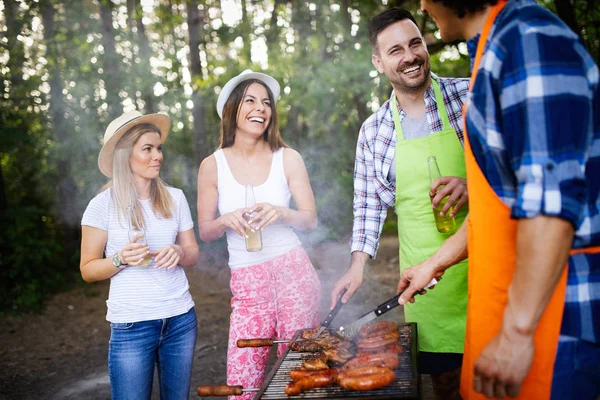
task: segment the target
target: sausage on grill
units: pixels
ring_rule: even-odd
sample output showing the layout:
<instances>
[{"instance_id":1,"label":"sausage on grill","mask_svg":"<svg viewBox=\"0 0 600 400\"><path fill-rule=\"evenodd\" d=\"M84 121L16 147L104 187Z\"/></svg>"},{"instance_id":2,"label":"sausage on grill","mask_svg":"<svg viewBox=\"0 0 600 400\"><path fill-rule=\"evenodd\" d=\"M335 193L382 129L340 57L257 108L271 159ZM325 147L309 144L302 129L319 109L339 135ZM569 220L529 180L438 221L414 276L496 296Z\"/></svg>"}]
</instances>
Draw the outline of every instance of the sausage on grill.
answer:
<instances>
[{"instance_id":1,"label":"sausage on grill","mask_svg":"<svg viewBox=\"0 0 600 400\"><path fill-rule=\"evenodd\" d=\"M307 389L332 385L336 382L336 376L331 374L327 375L319 374L306 377L294 382L288 383L284 390L287 395L296 395L302 392Z\"/></svg>"},{"instance_id":2,"label":"sausage on grill","mask_svg":"<svg viewBox=\"0 0 600 400\"><path fill-rule=\"evenodd\" d=\"M377 353L373 354L358 356L347 362L343 365L343 370L350 370L361 367L366 366L384 367L387 368L394 369L398 367L399 363L398 355L394 353Z\"/></svg>"},{"instance_id":3,"label":"sausage on grill","mask_svg":"<svg viewBox=\"0 0 600 400\"><path fill-rule=\"evenodd\" d=\"M377 389L389 385L394 381L396 376L394 371L388 368L378 367L362 367L353 369L347 371L343 371L338 374L338 384L342 387L348 390L364 391Z\"/></svg>"},{"instance_id":4,"label":"sausage on grill","mask_svg":"<svg viewBox=\"0 0 600 400\"><path fill-rule=\"evenodd\" d=\"M290 371L290 377L293 381L297 381L311 376L320 375L330 375L337 376L338 370L331 368L333 369L319 370L311 370L295 369Z\"/></svg>"},{"instance_id":5,"label":"sausage on grill","mask_svg":"<svg viewBox=\"0 0 600 400\"><path fill-rule=\"evenodd\" d=\"M356 345L358 351L366 349L370 349L383 347L390 344L397 342L401 334L397 331L387 332L384 334L375 335L359 339Z\"/></svg>"},{"instance_id":6,"label":"sausage on grill","mask_svg":"<svg viewBox=\"0 0 600 400\"><path fill-rule=\"evenodd\" d=\"M398 326L396 323L389 321L378 321L380 322L371 323L363 325L360 329L359 334L359 338L364 338L374 336L391 332L398 331Z\"/></svg>"}]
</instances>

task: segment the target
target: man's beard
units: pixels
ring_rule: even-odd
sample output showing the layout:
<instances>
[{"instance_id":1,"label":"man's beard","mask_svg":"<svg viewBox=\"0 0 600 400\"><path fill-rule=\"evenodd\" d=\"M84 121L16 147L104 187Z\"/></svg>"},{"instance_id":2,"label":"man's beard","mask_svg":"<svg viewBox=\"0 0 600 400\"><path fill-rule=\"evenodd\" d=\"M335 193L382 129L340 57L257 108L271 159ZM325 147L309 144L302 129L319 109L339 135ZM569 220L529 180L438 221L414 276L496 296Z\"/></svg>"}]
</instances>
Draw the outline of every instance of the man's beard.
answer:
<instances>
[{"instance_id":1,"label":"man's beard","mask_svg":"<svg viewBox=\"0 0 600 400\"><path fill-rule=\"evenodd\" d=\"M419 91L424 88L427 84L427 82L430 78L430 66L424 62L417 62L409 66L403 66L396 71L398 77L393 83L401 92L410 93L414 93ZM423 80L415 82L410 82L406 79L404 79L402 71L413 67L416 66L421 66L421 68L428 68L423 70Z\"/></svg>"}]
</instances>

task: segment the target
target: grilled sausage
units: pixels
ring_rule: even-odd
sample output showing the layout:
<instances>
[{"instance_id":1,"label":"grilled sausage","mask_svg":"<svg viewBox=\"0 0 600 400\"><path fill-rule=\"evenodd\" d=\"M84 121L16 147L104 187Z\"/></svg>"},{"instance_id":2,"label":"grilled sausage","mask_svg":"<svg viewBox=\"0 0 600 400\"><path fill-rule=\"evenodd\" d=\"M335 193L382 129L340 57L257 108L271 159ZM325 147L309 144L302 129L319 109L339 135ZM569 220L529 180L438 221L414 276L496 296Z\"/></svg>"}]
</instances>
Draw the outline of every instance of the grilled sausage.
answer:
<instances>
[{"instance_id":1,"label":"grilled sausage","mask_svg":"<svg viewBox=\"0 0 600 400\"><path fill-rule=\"evenodd\" d=\"M311 370L295 369L290 371L290 377L293 381L297 381L304 378L317 375L330 375L337 376L338 370L331 368L333 369L319 370Z\"/></svg>"},{"instance_id":2,"label":"grilled sausage","mask_svg":"<svg viewBox=\"0 0 600 400\"><path fill-rule=\"evenodd\" d=\"M399 363L398 355L395 353L377 353L373 354L369 354L356 357L349 361L345 363L342 369L345 370L349 370L357 368L364 366L370 366L383 367L387 368L394 369L398 367Z\"/></svg>"},{"instance_id":3,"label":"grilled sausage","mask_svg":"<svg viewBox=\"0 0 600 400\"><path fill-rule=\"evenodd\" d=\"M372 354L383 353L392 353L398 355L404 350L401 344L397 342L381 347L370 349L362 349L355 354L355 357L359 357L368 355Z\"/></svg>"},{"instance_id":4,"label":"grilled sausage","mask_svg":"<svg viewBox=\"0 0 600 400\"><path fill-rule=\"evenodd\" d=\"M307 389L327 386L331 385L335 383L337 378L335 375L313 375L301 379L297 381L293 382L287 384L284 390L287 395L296 395L302 392Z\"/></svg>"},{"instance_id":5,"label":"grilled sausage","mask_svg":"<svg viewBox=\"0 0 600 400\"><path fill-rule=\"evenodd\" d=\"M389 321L380 321L374 323L366 324L361 327L359 333L359 338L364 338L378 335L388 333L394 331L398 331L398 326L396 323Z\"/></svg>"},{"instance_id":6,"label":"grilled sausage","mask_svg":"<svg viewBox=\"0 0 600 400\"><path fill-rule=\"evenodd\" d=\"M353 369L347 371L343 371L338 374L338 384L345 389L350 390L364 391L377 389L389 385L394 381L396 376L393 370L388 368L376 367L362 367Z\"/></svg>"},{"instance_id":7,"label":"grilled sausage","mask_svg":"<svg viewBox=\"0 0 600 400\"><path fill-rule=\"evenodd\" d=\"M397 330L393 332L388 332L384 334L375 336L375 335L368 337L359 339L356 346L358 351L365 349L370 349L383 347L398 341L400 334Z\"/></svg>"}]
</instances>

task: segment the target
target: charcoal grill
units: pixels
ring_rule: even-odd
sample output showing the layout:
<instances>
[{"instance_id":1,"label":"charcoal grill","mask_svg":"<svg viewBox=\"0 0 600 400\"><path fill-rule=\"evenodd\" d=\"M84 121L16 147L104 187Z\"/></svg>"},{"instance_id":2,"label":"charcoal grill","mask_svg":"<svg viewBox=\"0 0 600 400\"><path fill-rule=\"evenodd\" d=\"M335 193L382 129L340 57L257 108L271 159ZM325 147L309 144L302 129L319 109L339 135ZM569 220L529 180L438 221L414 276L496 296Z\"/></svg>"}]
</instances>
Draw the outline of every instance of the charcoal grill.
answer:
<instances>
[{"instance_id":1,"label":"charcoal grill","mask_svg":"<svg viewBox=\"0 0 600 400\"><path fill-rule=\"evenodd\" d=\"M396 370L396 380L390 385L383 388L367 391L349 391L336 385L325 387L309 389L296 396L285 395L284 388L290 381L290 371L301 367L302 361L315 355L312 353L292 351L289 346L284 353L279 357L276 363L266 378L260 390L254 398L255 400L262 399L345 399L349 398L360 399L412 399L417 400L421 398L421 383L420 376L417 372L417 356L418 352L417 327L415 323L399 324L400 337L399 342L403 347L403 351L399 356L399 366ZM293 335L292 341L296 340L302 334L303 329Z\"/></svg>"}]
</instances>

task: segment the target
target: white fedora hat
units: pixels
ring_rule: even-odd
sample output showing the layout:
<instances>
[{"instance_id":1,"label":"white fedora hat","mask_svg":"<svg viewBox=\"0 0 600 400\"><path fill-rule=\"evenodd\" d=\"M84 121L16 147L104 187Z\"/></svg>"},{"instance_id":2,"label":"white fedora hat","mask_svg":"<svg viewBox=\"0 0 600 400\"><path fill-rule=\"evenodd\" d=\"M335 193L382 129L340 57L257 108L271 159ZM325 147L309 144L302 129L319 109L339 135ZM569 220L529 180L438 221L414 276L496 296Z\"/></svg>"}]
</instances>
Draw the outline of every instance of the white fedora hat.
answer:
<instances>
[{"instance_id":1,"label":"white fedora hat","mask_svg":"<svg viewBox=\"0 0 600 400\"><path fill-rule=\"evenodd\" d=\"M242 82L246 80L255 79L264 83L272 92L275 104L279 98L280 92L280 86L276 79L266 74L255 72L249 69L242 72L238 75L227 82L222 89L219 95L216 106L219 117L222 118L223 109L233 90Z\"/></svg>"},{"instance_id":2,"label":"white fedora hat","mask_svg":"<svg viewBox=\"0 0 600 400\"><path fill-rule=\"evenodd\" d=\"M142 124L151 124L157 127L160 132L161 138L161 143L164 143L169 133L170 119L168 115L164 114L155 114L143 115L138 111L130 111L112 121L105 130L103 145L100 151L98 159L98 165L101 172L107 177L112 178L113 160L113 155L116 145L122 136L133 127Z\"/></svg>"}]
</instances>

